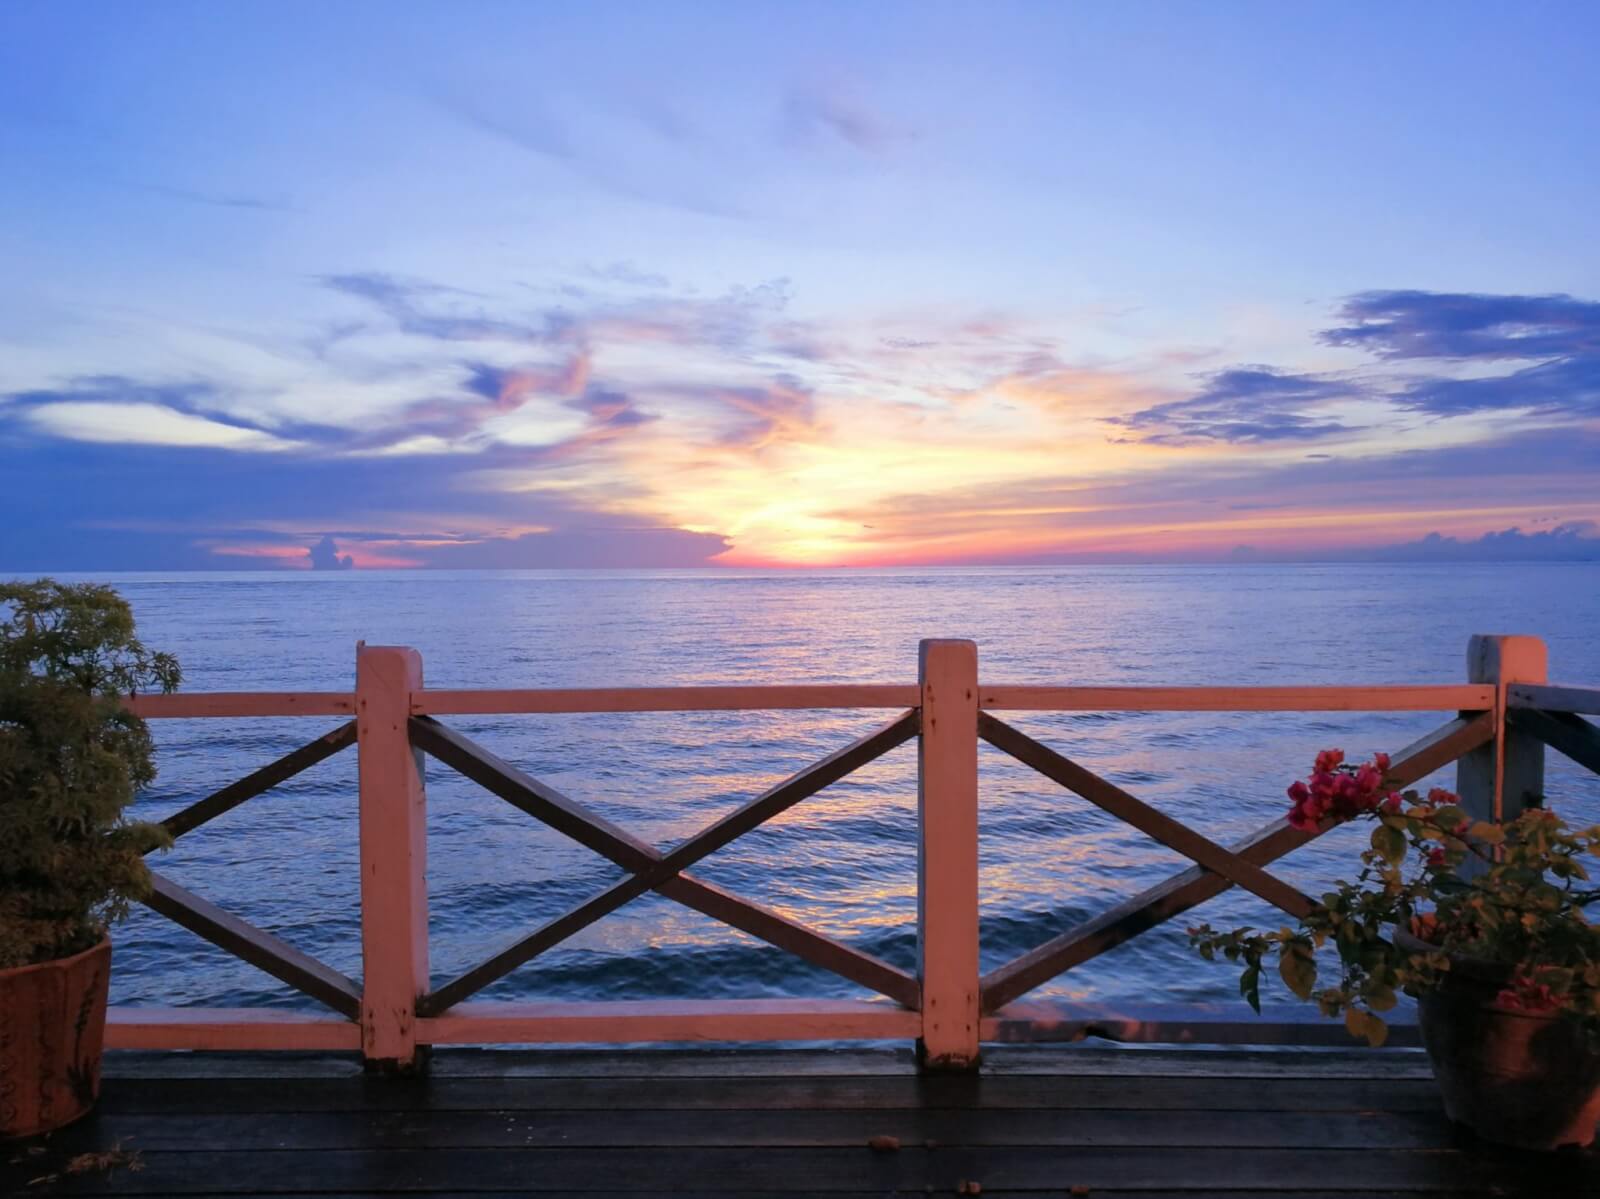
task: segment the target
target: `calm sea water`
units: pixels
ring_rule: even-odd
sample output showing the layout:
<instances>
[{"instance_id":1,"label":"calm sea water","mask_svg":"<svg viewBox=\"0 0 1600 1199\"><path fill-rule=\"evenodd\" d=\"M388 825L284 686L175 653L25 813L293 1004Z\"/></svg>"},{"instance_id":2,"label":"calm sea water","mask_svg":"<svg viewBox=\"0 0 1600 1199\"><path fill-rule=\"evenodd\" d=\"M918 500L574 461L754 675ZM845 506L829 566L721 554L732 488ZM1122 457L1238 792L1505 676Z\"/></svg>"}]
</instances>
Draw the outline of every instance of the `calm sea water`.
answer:
<instances>
[{"instance_id":1,"label":"calm sea water","mask_svg":"<svg viewBox=\"0 0 1600 1199\"><path fill-rule=\"evenodd\" d=\"M1503 566L1200 566L783 573L696 572L203 574L109 576L134 605L146 642L181 656L188 690L349 689L357 640L417 647L432 687L509 687L914 681L919 637L975 638L985 681L1070 684L1460 683L1470 633L1525 631L1547 639L1556 680L1600 682L1600 563ZM662 847L688 836L755 793L883 721L887 713L823 712L459 718L450 723L526 770ZM1021 726L1217 840L1240 835L1285 810L1284 788L1325 745L1357 754L1397 749L1444 719L1430 714L1187 714L1016 715ZM697 873L900 965L913 965L915 938L915 749L908 745L707 859ZM185 837L158 865L175 880L355 976L360 976L355 757L351 750ZM1186 865L1152 842L985 747L981 759L983 960L991 968ZM621 872L433 762L428 775L432 965L439 981L617 880ZM656 896L640 899L485 991L483 998L854 996L854 986ZM117 932L113 998L117 1003L304 1006L311 1002L143 910ZM161 779L137 804L139 816L158 819L336 725L334 719L157 721ZM1062 977L1038 995L1117 1002L1233 1001L1236 978L1188 952L1179 920ZM1282 871L1307 888L1349 872L1358 843L1338 833L1298 853ZM1600 820L1600 782L1551 753L1547 792L1561 810ZM1212 922L1274 918L1253 897L1226 894L1199 911Z\"/></svg>"}]
</instances>

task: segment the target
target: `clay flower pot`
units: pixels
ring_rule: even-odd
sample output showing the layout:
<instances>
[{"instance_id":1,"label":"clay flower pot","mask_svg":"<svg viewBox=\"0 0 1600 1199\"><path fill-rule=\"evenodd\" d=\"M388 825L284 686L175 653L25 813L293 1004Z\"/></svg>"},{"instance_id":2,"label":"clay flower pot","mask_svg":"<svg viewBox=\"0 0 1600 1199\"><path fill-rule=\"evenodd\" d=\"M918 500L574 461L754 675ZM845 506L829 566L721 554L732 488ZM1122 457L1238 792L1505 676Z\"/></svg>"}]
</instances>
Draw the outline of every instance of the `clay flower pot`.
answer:
<instances>
[{"instance_id":1,"label":"clay flower pot","mask_svg":"<svg viewBox=\"0 0 1600 1199\"><path fill-rule=\"evenodd\" d=\"M86 1114L98 1096L111 956L110 940L103 938L97 946L67 958L0 971L0 1139L30 1136L58 1128Z\"/></svg>"},{"instance_id":2,"label":"clay flower pot","mask_svg":"<svg viewBox=\"0 0 1600 1199\"><path fill-rule=\"evenodd\" d=\"M1496 996L1507 983L1512 969L1504 965L1450 954L1451 966L1441 987L1418 996L1420 1030L1441 1090L1446 1115L1488 1141L1528 1149L1550 1150L1566 1145L1588 1146L1595 1140L1600 1114L1600 1053L1590 1046L1580 1026L1556 1014L1531 1013L1497 1004ZM1437 952L1433 948L1398 930L1395 945L1410 952Z\"/></svg>"}]
</instances>

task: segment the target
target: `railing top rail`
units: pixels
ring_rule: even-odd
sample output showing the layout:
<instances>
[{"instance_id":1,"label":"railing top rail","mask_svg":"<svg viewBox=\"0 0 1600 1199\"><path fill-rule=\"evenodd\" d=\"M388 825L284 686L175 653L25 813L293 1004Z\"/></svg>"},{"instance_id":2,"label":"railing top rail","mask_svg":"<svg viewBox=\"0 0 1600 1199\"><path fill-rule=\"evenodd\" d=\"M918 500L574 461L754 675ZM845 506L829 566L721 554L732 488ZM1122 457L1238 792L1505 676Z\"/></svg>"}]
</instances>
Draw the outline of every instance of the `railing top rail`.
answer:
<instances>
[{"instance_id":1,"label":"railing top rail","mask_svg":"<svg viewBox=\"0 0 1600 1199\"><path fill-rule=\"evenodd\" d=\"M1536 708L1553 711L1588 714L1600 714L1600 687L1583 686L1567 684L1511 684L1508 688L1507 704L1513 708Z\"/></svg>"},{"instance_id":2,"label":"railing top rail","mask_svg":"<svg viewBox=\"0 0 1600 1199\"><path fill-rule=\"evenodd\" d=\"M523 689L429 690L413 694L412 715L432 715L713 711L725 710L902 709L917 707L921 698L915 684L895 685L826 684L822 685L749 685L578 689Z\"/></svg>"},{"instance_id":3,"label":"railing top rail","mask_svg":"<svg viewBox=\"0 0 1600 1199\"><path fill-rule=\"evenodd\" d=\"M1077 687L998 685L980 687L980 707L990 710L1086 711L1470 711L1492 709L1496 695L1493 685L1445 685Z\"/></svg>"},{"instance_id":4,"label":"railing top rail","mask_svg":"<svg viewBox=\"0 0 1600 1199\"><path fill-rule=\"evenodd\" d=\"M260 717L353 716L356 711L355 696L350 692L297 691L293 692L200 692L138 695L124 699L124 704L136 714L147 719Z\"/></svg>"},{"instance_id":5,"label":"railing top rail","mask_svg":"<svg viewBox=\"0 0 1600 1199\"><path fill-rule=\"evenodd\" d=\"M980 706L989 710L1078 711L1473 711L1493 708L1496 688L1486 684L1306 686L1042 686L1002 684L980 686ZM587 713L865 709L903 709L917 706L921 696L915 684L825 684L817 685L750 685L569 689L428 689L412 694L412 715L564 714ZM135 696L124 702L145 718L354 716L356 700L351 692L205 692ZM1517 687L1511 692L1513 704L1581 711L1600 710L1600 688Z\"/></svg>"}]
</instances>

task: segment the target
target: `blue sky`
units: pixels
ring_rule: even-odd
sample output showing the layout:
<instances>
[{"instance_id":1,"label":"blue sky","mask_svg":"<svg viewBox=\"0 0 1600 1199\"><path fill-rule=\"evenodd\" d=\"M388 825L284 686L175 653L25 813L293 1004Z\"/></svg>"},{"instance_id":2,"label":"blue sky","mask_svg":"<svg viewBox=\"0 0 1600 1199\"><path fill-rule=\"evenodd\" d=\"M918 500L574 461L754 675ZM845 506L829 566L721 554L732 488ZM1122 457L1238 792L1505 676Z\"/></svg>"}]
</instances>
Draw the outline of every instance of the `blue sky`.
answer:
<instances>
[{"instance_id":1,"label":"blue sky","mask_svg":"<svg viewBox=\"0 0 1600 1199\"><path fill-rule=\"evenodd\" d=\"M0 537L0 570L310 565L324 538L358 565L821 564L1367 554L1590 555L1600 506L1599 91L1592 63L1600 10L1589 4L359 4L19 3L0 11L0 461L14 518Z\"/></svg>"}]
</instances>

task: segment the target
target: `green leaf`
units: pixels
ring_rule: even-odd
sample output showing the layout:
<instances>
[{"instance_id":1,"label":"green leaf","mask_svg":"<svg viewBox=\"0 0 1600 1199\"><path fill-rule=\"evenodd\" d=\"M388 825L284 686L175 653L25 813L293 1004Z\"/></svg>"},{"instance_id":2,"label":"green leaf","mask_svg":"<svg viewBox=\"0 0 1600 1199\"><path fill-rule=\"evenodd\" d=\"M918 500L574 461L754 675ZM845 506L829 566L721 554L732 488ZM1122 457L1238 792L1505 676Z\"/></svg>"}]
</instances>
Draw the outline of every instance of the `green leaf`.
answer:
<instances>
[{"instance_id":1,"label":"green leaf","mask_svg":"<svg viewBox=\"0 0 1600 1199\"><path fill-rule=\"evenodd\" d=\"M1250 966L1242 973L1240 981L1240 993L1256 1013L1260 1015L1259 983L1261 970L1258 962Z\"/></svg>"}]
</instances>

